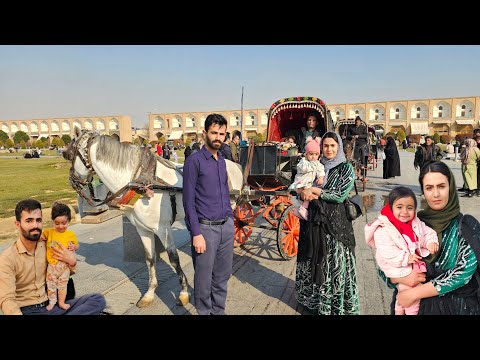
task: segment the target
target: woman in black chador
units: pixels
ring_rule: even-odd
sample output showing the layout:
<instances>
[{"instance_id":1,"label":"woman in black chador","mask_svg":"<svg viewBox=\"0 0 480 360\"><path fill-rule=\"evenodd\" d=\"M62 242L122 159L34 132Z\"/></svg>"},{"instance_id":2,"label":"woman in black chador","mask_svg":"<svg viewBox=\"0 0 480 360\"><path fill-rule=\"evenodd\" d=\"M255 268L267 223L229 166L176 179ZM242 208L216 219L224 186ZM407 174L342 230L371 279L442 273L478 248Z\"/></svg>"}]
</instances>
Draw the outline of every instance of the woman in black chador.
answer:
<instances>
[{"instance_id":1,"label":"woman in black chador","mask_svg":"<svg viewBox=\"0 0 480 360\"><path fill-rule=\"evenodd\" d=\"M386 157L383 163L383 178L386 179L391 178L397 176L401 176L400 167L400 160L398 150L395 142L393 137L389 136L384 150Z\"/></svg>"}]
</instances>

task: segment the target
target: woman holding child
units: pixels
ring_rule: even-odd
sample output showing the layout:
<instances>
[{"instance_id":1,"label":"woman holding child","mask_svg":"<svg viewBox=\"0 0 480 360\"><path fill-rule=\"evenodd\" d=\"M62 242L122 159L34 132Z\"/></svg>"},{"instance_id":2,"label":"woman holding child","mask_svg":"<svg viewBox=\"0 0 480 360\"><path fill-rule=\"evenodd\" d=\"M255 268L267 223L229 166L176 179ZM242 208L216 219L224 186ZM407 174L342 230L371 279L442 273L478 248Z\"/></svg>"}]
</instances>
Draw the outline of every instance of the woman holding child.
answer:
<instances>
[{"instance_id":1,"label":"woman holding child","mask_svg":"<svg viewBox=\"0 0 480 360\"><path fill-rule=\"evenodd\" d=\"M321 315L334 315L359 314L359 300L355 264L355 238L352 224L346 217L344 202L354 184L354 170L351 164L347 163L343 150L342 140L338 134L328 131L323 137L321 142L322 152L321 162L325 168L325 176L323 188L315 187L299 190L302 200L310 201L308 216L308 221L301 220L298 248L295 289L297 302Z\"/></svg>"},{"instance_id":2,"label":"woman holding child","mask_svg":"<svg viewBox=\"0 0 480 360\"><path fill-rule=\"evenodd\" d=\"M413 287L398 294L397 299L400 305L408 307L420 299L419 315L443 314L448 315L480 315L479 286L475 273L478 269L478 259L480 255L473 251L479 248L478 221L475 227L470 222L462 221L458 197L454 177L450 169L445 163L438 161L432 161L425 164L420 171L419 181L427 203L426 209L417 213L418 218L437 232L440 248L438 252L423 259L427 262L427 274L413 272L408 276L400 278L390 278L392 283L400 283Z\"/></svg>"}]
</instances>

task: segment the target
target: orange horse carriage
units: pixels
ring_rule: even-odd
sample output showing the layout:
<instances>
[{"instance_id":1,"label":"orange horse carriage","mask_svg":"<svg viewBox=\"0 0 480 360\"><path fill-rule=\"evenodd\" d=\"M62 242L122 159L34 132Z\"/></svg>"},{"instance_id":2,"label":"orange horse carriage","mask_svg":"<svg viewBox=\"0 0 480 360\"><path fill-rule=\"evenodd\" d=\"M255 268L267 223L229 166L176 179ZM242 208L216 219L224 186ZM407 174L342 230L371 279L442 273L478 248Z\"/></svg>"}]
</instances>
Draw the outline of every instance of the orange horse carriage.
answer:
<instances>
[{"instance_id":1,"label":"orange horse carriage","mask_svg":"<svg viewBox=\"0 0 480 360\"><path fill-rule=\"evenodd\" d=\"M335 130L329 110L323 101L315 97L294 97L281 99L273 104L269 110L266 141L256 146L252 141L246 146L240 147L240 163L243 170L245 187L238 195L236 207L234 211L235 221L235 246L239 246L245 243L252 233L255 219L261 215L277 233L276 239L278 251L283 259L288 260L296 256L300 227L299 220L293 213L294 206L291 197L296 193L287 189L293 183L296 172L296 166L301 156L296 147L290 147L284 142L286 137L294 134L302 127L306 127L308 114L315 113L318 119L318 127L321 133ZM259 208L254 211L254 206Z\"/></svg>"}]
</instances>

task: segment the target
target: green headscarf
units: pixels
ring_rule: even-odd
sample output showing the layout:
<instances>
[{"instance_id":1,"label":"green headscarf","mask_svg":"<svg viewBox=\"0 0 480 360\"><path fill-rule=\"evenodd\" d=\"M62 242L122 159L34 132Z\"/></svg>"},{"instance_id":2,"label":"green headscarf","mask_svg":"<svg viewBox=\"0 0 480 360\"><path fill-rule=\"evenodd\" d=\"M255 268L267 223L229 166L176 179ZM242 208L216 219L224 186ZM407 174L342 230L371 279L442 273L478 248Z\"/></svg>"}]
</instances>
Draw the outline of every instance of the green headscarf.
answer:
<instances>
[{"instance_id":1,"label":"green headscarf","mask_svg":"<svg viewBox=\"0 0 480 360\"><path fill-rule=\"evenodd\" d=\"M432 228L437 232L440 250L441 248L443 231L450 225L451 221L457 217L460 213L460 208L458 196L456 188L455 179L451 169L447 166L450 173L449 188L449 199L445 208L441 210L435 210L431 209L427 201L426 209L419 211L417 215L420 220L426 223L426 225ZM439 253L439 251L435 254L431 254L427 257L423 259L429 263L433 262Z\"/></svg>"}]
</instances>

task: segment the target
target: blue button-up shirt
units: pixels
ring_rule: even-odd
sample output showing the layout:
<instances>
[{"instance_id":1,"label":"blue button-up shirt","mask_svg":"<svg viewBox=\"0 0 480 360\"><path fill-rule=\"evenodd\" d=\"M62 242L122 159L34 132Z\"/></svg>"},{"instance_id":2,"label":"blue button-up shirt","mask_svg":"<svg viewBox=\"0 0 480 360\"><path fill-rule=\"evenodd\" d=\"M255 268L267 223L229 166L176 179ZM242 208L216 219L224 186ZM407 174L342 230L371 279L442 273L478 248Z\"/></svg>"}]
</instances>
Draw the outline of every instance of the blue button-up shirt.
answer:
<instances>
[{"instance_id":1,"label":"blue button-up shirt","mask_svg":"<svg viewBox=\"0 0 480 360\"><path fill-rule=\"evenodd\" d=\"M185 223L192 237L201 234L200 230L199 219L204 219L212 221L222 220L228 217L233 217L233 212L230 203L230 198L225 158L218 151L218 162L204 145L201 150L196 152L188 157L185 162L183 170L183 204L185 212Z\"/></svg>"}]
</instances>

